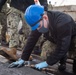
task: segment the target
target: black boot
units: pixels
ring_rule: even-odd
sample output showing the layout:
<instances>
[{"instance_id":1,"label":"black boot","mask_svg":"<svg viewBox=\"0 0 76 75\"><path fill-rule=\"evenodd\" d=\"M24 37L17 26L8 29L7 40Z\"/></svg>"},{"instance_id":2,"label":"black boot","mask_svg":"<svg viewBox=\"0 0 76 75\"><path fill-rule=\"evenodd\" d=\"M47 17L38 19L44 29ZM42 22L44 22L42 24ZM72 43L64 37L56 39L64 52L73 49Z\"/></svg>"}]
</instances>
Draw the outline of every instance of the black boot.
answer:
<instances>
[{"instance_id":1,"label":"black boot","mask_svg":"<svg viewBox=\"0 0 76 75\"><path fill-rule=\"evenodd\" d=\"M65 55L60 61L59 63L61 64L58 66L58 68L60 71L64 71L66 69L66 65L67 55Z\"/></svg>"},{"instance_id":2,"label":"black boot","mask_svg":"<svg viewBox=\"0 0 76 75\"><path fill-rule=\"evenodd\" d=\"M74 58L73 63L73 72L76 73L76 58Z\"/></svg>"},{"instance_id":3,"label":"black boot","mask_svg":"<svg viewBox=\"0 0 76 75\"><path fill-rule=\"evenodd\" d=\"M66 68L66 64L60 64L58 67L58 68L60 71L64 71Z\"/></svg>"}]
</instances>

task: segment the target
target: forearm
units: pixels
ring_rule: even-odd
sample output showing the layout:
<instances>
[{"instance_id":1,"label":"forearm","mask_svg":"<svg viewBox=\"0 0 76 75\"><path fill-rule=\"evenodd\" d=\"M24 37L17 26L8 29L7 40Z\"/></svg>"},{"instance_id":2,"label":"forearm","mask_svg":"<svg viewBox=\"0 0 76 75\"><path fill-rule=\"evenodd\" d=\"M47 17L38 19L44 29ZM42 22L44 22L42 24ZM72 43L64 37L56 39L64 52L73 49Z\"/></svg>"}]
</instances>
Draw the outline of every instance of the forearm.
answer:
<instances>
[{"instance_id":1,"label":"forearm","mask_svg":"<svg viewBox=\"0 0 76 75\"><path fill-rule=\"evenodd\" d=\"M47 57L47 63L50 65L52 65L56 63L61 60L64 56L66 56L67 53L69 48L70 44L71 37L70 36L66 36L68 37L61 39L64 41L62 42L58 42L57 46L55 50L51 55Z\"/></svg>"},{"instance_id":2,"label":"forearm","mask_svg":"<svg viewBox=\"0 0 76 75\"><path fill-rule=\"evenodd\" d=\"M28 60L30 55L31 55L31 53L35 45L39 38L41 34L42 33L40 33L37 31L33 32L35 31L33 31L28 38L27 42L24 48L21 58L24 60Z\"/></svg>"},{"instance_id":3,"label":"forearm","mask_svg":"<svg viewBox=\"0 0 76 75\"><path fill-rule=\"evenodd\" d=\"M57 39L56 46L57 44L55 51L53 53L52 55L51 53L50 57L49 55L47 59L48 64L52 65L56 63L62 59L67 53L68 52L71 41L72 32L72 28L70 23L66 24L63 26L59 26L61 27L57 28L57 37L56 41Z\"/></svg>"}]
</instances>

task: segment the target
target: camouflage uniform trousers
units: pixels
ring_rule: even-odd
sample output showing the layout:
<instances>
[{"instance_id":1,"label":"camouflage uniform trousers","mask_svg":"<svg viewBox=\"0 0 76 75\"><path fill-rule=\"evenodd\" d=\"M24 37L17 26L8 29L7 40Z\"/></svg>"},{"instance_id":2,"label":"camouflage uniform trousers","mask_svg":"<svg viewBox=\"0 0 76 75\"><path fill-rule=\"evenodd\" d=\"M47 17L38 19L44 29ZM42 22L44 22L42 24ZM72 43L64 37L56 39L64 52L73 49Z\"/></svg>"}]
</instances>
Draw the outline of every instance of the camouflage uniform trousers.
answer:
<instances>
[{"instance_id":1,"label":"camouflage uniform trousers","mask_svg":"<svg viewBox=\"0 0 76 75\"><path fill-rule=\"evenodd\" d=\"M45 41L42 47L41 58L42 56L43 60L46 60L47 56L49 56L51 52L52 53L54 50L55 52L56 44L53 43L47 40L48 41Z\"/></svg>"},{"instance_id":2,"label":"camouflage uniform trousers","mask_svg":"<svg viewBox=\"0 0 76 75\"><path fill-rule=\"evenodd\" d=\"M20 20L22 20L21 16L22 18L21 14L23 14L18 10L14 8L11 7L11 8L8 13L7 18L7 30L6 35L9 35L9 38L5 39L7 40L8 43L9 41L9 47L17 47L19 44L19 40L18 27Z\"/></svg>"},{"instance_id":3,"label":"camouflage uniform trousers","mask_svg":"<svg viewBox=\"0 0 76 75\"><path fill-rule=\"evenodd\" d=\"M26 43L28 35L30 34L31 30L30 28L26 23L24 19L24 17L23 15L22 21L23 25L22 26L22 33L24 34L19 34L19 45L22 49Z\"/></svg>"},{"instance_id":4,"label":"camouflage uniform trousers","mask_svg":"<svg viewBox=\"0 0 76 75\"><path fill-rule=\"evenodd\" d=\"M18 30L18 26L20 22L21 21L22 21L22 25L25 24L26 24L23 19L24 18L23 13L18 10L13 8L12 6L7 16L7 34L10 36L8 41L9 43L9 47L18 47L19 45L19 41L21 41L20 44L21 42L23 46L24 44L25 39L26 40L24 36L24 33L23 35L19 35ZM25 25L24 25L25 27L27 26Z\"/></svg>"},{"instance_id":5,"label":"camouflage uniform trousers","mask_svg":"<svg viewBox=\"0 0 76 75\"><path fill-rule=\"evenodd\" d=\"M5 4L2 9L0 13L0 41L2 44L2 41L5 41L5 37L6 39L5 34L7 27L7 19L5 18L7 18L6 14L7 12L7 8L6 4Z\"/></svg>"}]
</instances>

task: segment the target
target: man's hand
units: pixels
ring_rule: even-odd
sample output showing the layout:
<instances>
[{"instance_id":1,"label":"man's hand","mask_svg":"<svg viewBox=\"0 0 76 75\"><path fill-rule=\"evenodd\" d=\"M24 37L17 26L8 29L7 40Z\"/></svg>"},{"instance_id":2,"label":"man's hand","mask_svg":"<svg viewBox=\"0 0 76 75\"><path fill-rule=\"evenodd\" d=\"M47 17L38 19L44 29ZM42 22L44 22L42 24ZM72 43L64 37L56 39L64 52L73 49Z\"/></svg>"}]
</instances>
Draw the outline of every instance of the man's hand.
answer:
<instances>
[{"instance_id":1,"label":"man's hand","mask_svg":"<svg viewBox=\"0 0 76 75\"><path fill-rule=\"evenodd\" d=\"M35 68L39 69L39 70L43 68L48 67L48 64L46 62L45 60L45 62L41 62L41 63L35 65Z\"/></svg>"},{"instance_id":2,"label":"man's hand","mask_svg":"<svg viewBox=\"0 0 76 75\"><path fill-rule=\"evenodd\" d=\"M12 63L7 67L11 68L18 67L18 68L24 66L24 63L25 61L21 59L20 59L17 61Z\"/></svg>"},{"instance_id":3,"label":"man's hand","mask_svg":"<svg viewBox=\"0 0 76 75\"><path fill-rule=\"evenodd\" d=\"M34 2L38 2L40 0L34 0Z\"/></svg>"},{"instance_id":4,"label":"man's hand","mask_svg":"<svg viewBox=\"0 0 76 75\"><path fill-rule=\"evenodd\" d=\"M35 4L41 5L39 1L40 0L34 0Z\"/></svg>"}]
</instances>

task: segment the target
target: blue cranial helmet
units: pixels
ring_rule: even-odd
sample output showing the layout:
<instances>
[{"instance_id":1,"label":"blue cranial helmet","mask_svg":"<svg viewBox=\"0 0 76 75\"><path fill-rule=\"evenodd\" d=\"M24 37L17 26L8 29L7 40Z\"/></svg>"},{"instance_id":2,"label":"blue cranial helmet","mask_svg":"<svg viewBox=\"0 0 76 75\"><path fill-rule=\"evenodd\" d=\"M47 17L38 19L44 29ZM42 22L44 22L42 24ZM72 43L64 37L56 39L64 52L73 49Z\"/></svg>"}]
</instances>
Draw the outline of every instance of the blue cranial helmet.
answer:
<instances>
[{"instance_id":1,"label":"blue cranial helmet","mask_svg":"<svg viewBox=\"0 0 76 75\"><path fill-rule=\"evenodd\" d=\"M41 19L44 12L44 7L39 5L30 5L26 10L24 16L25 19L27 23L31 28L32 30L36 30L40 24L38 21ZM36 24L36 22L37 22L37 23Z\"/></svg>"}]
</instances>

